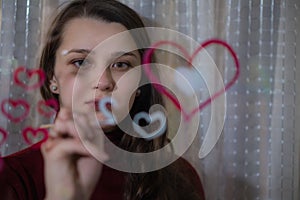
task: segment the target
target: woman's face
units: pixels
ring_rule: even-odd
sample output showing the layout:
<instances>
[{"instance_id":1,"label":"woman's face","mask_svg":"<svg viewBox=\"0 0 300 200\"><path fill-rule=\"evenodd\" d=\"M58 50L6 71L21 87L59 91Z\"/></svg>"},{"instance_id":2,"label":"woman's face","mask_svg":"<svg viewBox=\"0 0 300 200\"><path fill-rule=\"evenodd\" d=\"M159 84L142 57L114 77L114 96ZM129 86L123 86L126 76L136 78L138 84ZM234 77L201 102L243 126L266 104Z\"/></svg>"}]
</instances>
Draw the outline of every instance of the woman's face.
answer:
<instances>
[{"instance_id":1,"label":"woman's face","mask_svg":"<svg viewBox=\"0 0 300 200\"><path fill-rule=\"evenodd\" d=\"M58 87L57 93L59 94L60 106L68 108L74 111L89 113L96 112L98 120L106 120L107 116L104 115L102 111L98 109L99 101L104 98L112 96L116 104L113 110L116 117L119 121L127 115L133 103L137 88L141 75L140 67L135 67L141 65L141 59L132 38L128 35L107 40L105 40L114 35L127 30L124 26L118 23L110 23L99 20L88 18L77 18L68 22L64 30L61 44L56 53L56 60L54 70L54 75L51 81L50 87L55 83Z\"/></svg>"}]
</instances>

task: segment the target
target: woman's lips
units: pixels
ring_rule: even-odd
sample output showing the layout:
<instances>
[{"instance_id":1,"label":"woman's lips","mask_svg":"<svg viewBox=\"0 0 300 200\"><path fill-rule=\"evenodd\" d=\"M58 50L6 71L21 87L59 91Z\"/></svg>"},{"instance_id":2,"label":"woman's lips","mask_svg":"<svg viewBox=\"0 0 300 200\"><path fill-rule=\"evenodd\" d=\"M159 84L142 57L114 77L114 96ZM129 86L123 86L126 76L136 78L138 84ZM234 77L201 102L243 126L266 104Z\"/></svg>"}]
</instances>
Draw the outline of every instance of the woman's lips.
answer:
<instances>
[{"instance_id":1,"label":"woman's lips","mask_svg":"<svg viewBox=\"0 0 300 200\"><path fill-rule=\"evenodd\" d=\"M100 123L106 121L108 118L101 110L99 107L99 101L89 101L85 103L89 106L89 111L87 111L91 113L90 114L94 113L95 114L97 119Z\"/></svg>"}]
</instances>

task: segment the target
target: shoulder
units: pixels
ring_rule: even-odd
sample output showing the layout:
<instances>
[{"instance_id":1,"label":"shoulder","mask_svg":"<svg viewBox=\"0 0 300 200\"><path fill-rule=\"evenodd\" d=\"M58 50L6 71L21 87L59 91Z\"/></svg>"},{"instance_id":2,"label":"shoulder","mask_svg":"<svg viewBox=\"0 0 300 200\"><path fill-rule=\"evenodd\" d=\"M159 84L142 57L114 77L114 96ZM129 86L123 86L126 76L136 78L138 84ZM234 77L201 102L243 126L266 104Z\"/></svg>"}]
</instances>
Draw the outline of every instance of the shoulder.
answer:
<instances>
[{"instance_id":1,"label":"shoulder","mask_svg":"<svg viewBox=\"0 0 300 200\"><path fill-rule=\"evenodd\" d=\"M41 199L44 192L44 184L43 167L44 167L42 155L39 146L41 144L37 144L14 154L7 156L3 158L3 166L0 172L0 193L10 197L8 199Z\"/></svg>"},{"instance_id":2,"label":"shoulder","mask_svg":"<svg viewBox=\"0 0 300 200\"><path fill-rule=\"evenodd\" d=\"M192 193L196 193L198 197L201 197L198 199L205 199L205 196L201 180L199 175L196 169L185 159L181 157L182 158L177 159L173 165L174 170L176 174L176 176L182 176L181 181L180 187L186 188L186 191L190 191Z\"/></svg>"},{"instance_id":3,"label":"shoulder","mask_svg":"<svg viewBox=\"0 0 300 200\"><path fill-rule=\"evenodd\" d=\"M40 144L38 143L25 149L15 153L7 156L3 158L4 169L7 170L11 170L16 171L14 170L26 171L26 173L32 173L36 174L41 169L43 169L43 159L40 148Z\"/></svg>"},{"instance_id":4,"label":"shoulder","mask_svg":"<svg viewBox=\"0 0 300 200\"><path fill-rule=\"evenodd\" d=\"M196 181L201 183L201 181L197 171L187 160L181 157L182 158L180 158L176 161L177 163L177 167L179 167L179 170L190 176L192 178L196 180Z\"/></svg>"}]
</instances>

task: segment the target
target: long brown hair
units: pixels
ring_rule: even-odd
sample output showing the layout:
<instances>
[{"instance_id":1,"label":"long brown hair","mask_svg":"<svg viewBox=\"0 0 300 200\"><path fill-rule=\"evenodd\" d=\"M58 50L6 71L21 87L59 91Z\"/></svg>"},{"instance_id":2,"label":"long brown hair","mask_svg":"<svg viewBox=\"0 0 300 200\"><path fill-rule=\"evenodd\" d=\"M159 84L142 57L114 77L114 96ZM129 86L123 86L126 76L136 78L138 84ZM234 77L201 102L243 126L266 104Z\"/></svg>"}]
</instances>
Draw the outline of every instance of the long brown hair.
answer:
<instances>
[{"instance_id":1,"label":"long brown hair","mask_svg":"<svg viewBox=\"0 0 300 200\"><path fill-rule=\"evenodd\" d=\"M55 57L56 52L61 44L63 31L67 22L75 18L82 18L82 17L98 19L109 23L114 22L122 24L129 30L146 27L137 13L125 5L115 0L74 0L63 8L56 17L53 22L46 37L45 45L42 52L39 64L40 68L46 73L46 79L45 83L41 88L42 98L47 99L56 98L58 101L58 95L53 94L49 89L50 81L54 75ZM124 199L128 200L163 199L199 199L196 192L192 189L193 187L183 174L180 165L180 161L176 162L160 170L147 173L129 173L126 178L124 194ZM124 134L120 146L128 151L141 152L151 152L162 148L167 142L167 129L162 136L149 141ZM163 100L160 94L155 90L151 84L140 87L141 95L134 102L133 106L130 111L130 115L133 116L137 113L143 111L148 112L151 106L155 104L163 105ZM147 36L141 35L138 42L148 42ZM144 49L139 49L141 57L143 57Z\"/></svg>"}]
</instances>

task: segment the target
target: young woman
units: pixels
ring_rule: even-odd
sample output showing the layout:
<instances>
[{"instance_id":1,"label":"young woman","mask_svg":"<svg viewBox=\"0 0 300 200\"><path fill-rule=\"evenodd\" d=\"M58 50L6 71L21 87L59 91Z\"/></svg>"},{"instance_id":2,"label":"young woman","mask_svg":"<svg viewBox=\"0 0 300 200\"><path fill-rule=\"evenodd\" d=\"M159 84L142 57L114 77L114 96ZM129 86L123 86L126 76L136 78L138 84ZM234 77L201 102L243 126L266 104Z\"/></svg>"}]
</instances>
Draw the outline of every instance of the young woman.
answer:
<instances>
[{"instance_id":1,"label":"young woman","mask_svg":"<svg viewBox=\"0 0 300 200\"><path fill-rule=\"evenodd\" d=\"M145 49L139 48L139 42L147 43L147 38L143 33L131 36L138 50L126 51L122 43L115 42L109 43L97 51L97 46L116 34L145 26L138 15L131 9L117 1L111 0L76 0L71 2L62 9L53 22L47 36L39 64L46 74L46 80L41 89L42 96L46 99L56 98L59 103L59 110L53 127L49 130L50 138L38 148L31 147L11 156L4 158L4 168L1 173L0 180L0 187L1 199L44 199L48 200L81 199L107 199L111 200L118 199L133 200L160 199L204 199L204 195L199 177L194 169L184 159L180 159L161 169L144 173L130 173L117 170L103 164L93 157L87 149L94 149L95 145L88 142L84 146L81 138L92 138L103 130L106 136L117 146L127 151L139 153L146 153L158 150L167 144L167 129L161 136L148 140L135 137L123 131L118 125L108 124L102 124L100 129L94 122L93 113L96 109L96 117L99 122L105 121L107 117L98 108L98 102L102 99L113 96L118 105L117 113L123 113L129 108L131 117L142 111L149 112L150 107L155 104L163 104L162 98L150 84L135 89L138 84L145 76L141 70L133 70L141 64ZM111 159L114 155L106 154L104 147L97 147L98 156L102 162ZM89 60L90 54L97 52L96 61ZM129 76L123 76L130 70L134 71ZM91 69L97 69L99 73L91 73ZM124 120L124 116L117 116L120 121ZM116 158L123 162L128 162L120 158ZM106 146L100 142L100 146Z\"/></svg>"}]
</instances>

